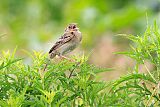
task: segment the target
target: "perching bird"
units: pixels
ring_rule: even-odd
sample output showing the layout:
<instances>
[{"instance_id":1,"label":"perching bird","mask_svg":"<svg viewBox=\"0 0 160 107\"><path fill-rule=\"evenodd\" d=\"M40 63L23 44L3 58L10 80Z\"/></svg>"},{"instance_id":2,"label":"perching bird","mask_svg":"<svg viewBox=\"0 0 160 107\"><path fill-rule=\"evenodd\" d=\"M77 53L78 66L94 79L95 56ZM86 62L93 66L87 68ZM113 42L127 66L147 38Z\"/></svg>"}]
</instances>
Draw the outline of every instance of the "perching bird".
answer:
<instances>
[{"instance_id":1,"label":"perching bird","mask_svg":"<svg viewBox=\"0 0 160 107\"><path fill-rule=\"evenodd\" d=\"M80 31L79 30L79 29L75 23L70 23L72 24L69 24L67 28L66 28L64 33L59 39L52 47L49 52L49 57L52 59L57 55L64 58L67 58L63 56L63 55L72 51L79 45L82 39L82 35Z\"/></svg>"}]
</instances>

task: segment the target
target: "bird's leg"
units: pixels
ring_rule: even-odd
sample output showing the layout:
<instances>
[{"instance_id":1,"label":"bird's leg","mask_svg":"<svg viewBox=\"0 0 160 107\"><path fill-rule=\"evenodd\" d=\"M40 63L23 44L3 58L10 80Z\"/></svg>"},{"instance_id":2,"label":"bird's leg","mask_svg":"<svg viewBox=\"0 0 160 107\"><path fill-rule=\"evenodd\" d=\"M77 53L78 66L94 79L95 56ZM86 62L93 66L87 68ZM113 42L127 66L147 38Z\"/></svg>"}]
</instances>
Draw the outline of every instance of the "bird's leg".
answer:
<instances>
[{"instance_id":1,"label":"bird's leg","mask_svg":"<svg viewBox=\"0 0 160 107\"><path fill-rule=\"evenodd\" d=\"M62 55L60 55L58 56L62 59L66 59L72 62L75 62L75 60L69 58Z\"/></svg>"}]
</instances>

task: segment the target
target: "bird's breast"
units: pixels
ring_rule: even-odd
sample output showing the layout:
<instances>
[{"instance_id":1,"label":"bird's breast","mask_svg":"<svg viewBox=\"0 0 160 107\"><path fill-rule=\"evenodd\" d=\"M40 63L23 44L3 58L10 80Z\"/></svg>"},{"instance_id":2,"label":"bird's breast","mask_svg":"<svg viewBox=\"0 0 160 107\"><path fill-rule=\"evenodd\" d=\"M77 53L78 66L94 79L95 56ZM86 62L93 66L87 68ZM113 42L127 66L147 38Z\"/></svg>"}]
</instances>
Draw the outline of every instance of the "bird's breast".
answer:
<instances>
[{"instance_id":1,"label":"bird's breast","mask_svg":"<svg viewBox=\"0 0 160 107\"><path fill-rule=\"evenodd\" d=\"M81 42L82 38L82 35L80 31L76 31L78 32L75 32L75 38L77 42Z\"/></svg>"}]
</instances>

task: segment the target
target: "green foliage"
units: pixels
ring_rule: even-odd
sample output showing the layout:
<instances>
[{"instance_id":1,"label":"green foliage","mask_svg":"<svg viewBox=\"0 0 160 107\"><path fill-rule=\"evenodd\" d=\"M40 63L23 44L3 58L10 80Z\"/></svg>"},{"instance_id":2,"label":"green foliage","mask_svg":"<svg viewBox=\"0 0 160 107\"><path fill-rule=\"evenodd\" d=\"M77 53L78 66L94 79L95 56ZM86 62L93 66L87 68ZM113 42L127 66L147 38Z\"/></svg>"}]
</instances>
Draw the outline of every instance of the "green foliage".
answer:
<instances>
[{"instance_id":1,"label":"green foliage","mask_svg":"<svg viewBox=\"0 0 160 107\"><path fill-rule=\"evenodd\" d=\"M120 35L127 38L132 41L133 41L133 44L131 46L131 50L127 52L116 52L119 54L123 54L128 56L136 61L136 65L134 70L133 73L124 76L112 83L113 87L112 88L112 92L111 96L115 95L117 97L116 100L117 101L116 103L121 105L122 104L133 106L133 107L138 106L147 107L160 106L160 91L159 93L160 87L160 63L159 65L160 57L160 34L158 30L158 25L157 27L156 21L154 25L155 26L148 26L145 32L142 36L126 35ZM139 70L139 66L142 65L145 67L145 68L147 72L146 74L142 73ZM153 65L155 69L151 70L149 69L145 63L146 61Z\"/></svg>"},{"instance_id":2,"label":"green foliage","mask_svg":"<svg viewBox=\"0 0 160 107\"><path fill-rule=\"evenodd\" d=\"M5 107L29 107L27 106L36 107L76 107L74 106L83 107L105 107L109 106L114 107L156 107L160 106L160 68L159 64L160 56L160 35L156 22L153 27L148 25L146 32L141 36L127 35L122 35L133 41L131 46L131 50L127 52L119 52L117 53L126 55L135 60L136 64L132 72L116 80L112 81L108 83L95 80L98 72L99 73L111 70L112 69L108 69L100 68L96 67L87 63L87 59L84 55L80 58L72 58L78 62L71 62L67 60L58 61L56 60L52 62L47 59L47 54L43 54L42 52L38 52L28 53L28 54L32 59L32 65L27 65L23 63L23 59L16 58L15 56L16 48L12 54L8 51L6 52L2 51L0 59L0 106ZM144 66L147 72L146 73L142 73L139 68L140 64ZM146 64L146 61L150 63L155 69L149 69ZM48 64L45 71L45 64Z\"/></svg>"},{"instance_id":3,"label":"green foliage","mask_svg":"<svg viewBox=\"0 0 160 107\"><path fill-rule=\"evenodd\" d=\"M22 59L18 59L14 57L15 51L11 55L9 51L7 52L2 52L0 62L1 60L0 73L0 106L5 107L21 107L19 106L26 107L30 106L35 107L44 107L49 106L47 107L72 106L96 106L105 104L101 100L101 93L105 91L106 83L102 82L98 82L94 80L94 76L98 73L110 70L111 69L106 69L98 68L92 65L88 64L86 59L84 56L80 59L74 58L80 61L80 63L70 62L65 60L58 62L52 62L48 63L47 58L47 54L43 54L42 52L33 52L33 55L29 53L29 54L32 59L32 65L25 65ZM44 72L45 61L48 65Z\"/></svg>"}]
</instances>

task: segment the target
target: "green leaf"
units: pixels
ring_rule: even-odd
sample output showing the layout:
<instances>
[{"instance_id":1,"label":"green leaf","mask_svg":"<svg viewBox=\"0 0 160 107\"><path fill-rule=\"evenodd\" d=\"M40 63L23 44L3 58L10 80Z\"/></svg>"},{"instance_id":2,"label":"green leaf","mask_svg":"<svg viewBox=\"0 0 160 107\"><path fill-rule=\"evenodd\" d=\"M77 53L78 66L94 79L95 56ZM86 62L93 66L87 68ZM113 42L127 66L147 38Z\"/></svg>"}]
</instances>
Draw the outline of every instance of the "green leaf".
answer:
<instances>
[{"instance_id":1,"label":"green leaf","mask_svg":"<svg viewBox=\"0 0 160 107\"><path fill-rule=\"evenodd\" d=\"M4 61L0 66L0 70L10 65L12 65L12 64L17 62L23 59L24 58L20 58L18 59L14 59L14 60L9 62L5 65L4 66Z\"/></svg>"}]
</instances>

